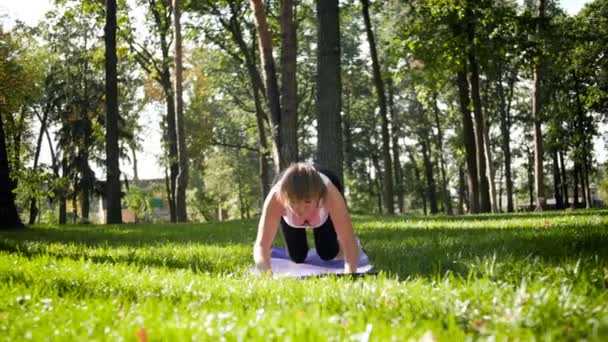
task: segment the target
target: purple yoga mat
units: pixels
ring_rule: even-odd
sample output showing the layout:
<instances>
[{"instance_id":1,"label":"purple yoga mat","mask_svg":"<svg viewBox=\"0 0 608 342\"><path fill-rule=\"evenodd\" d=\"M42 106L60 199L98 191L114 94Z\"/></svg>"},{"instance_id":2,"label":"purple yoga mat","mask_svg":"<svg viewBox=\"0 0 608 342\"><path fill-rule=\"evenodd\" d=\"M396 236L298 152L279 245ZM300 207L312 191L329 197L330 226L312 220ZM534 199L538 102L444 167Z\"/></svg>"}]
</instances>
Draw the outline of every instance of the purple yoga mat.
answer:
<instances>
[{"instance_id":1,"label":"purple yoga mat","mask_svg":"<svg viewBox=\"0 0 608 342\"><path fill-rule=\"evenodd\" d=\"M344 260L323 261L318 255L315 249L310 249L304 263L294 263L289 258L286 249L282 247L273 247L271 254L271 266L273 275L281 277L303 277L318 276L326 274L344 274ZM367 273L373 270L373 268L368 257L364 251L360 248L359 259L359 265L357 271L358 274ZM256 273L255 268L252 272Z\"/></svg>"}]
</instances>

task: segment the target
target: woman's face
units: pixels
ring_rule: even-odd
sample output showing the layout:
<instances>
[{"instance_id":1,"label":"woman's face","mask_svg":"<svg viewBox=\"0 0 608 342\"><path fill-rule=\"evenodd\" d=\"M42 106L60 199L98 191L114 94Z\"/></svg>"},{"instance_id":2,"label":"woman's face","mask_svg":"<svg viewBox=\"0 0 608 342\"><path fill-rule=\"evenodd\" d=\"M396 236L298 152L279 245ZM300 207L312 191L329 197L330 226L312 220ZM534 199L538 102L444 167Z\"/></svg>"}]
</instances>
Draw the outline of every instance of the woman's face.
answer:
<instances>
[{"instance_id":1,"label":"woman's face","mask_svg":"<svg viewBox=\"0 0 608 342\"><path fill-rule=\"evenodd\" d=\"M306 199L302 200L289 201L288 205L291 211L301 218L306 218L317 208L318 200L314 199Z\"/></svg>"}]
</instances>

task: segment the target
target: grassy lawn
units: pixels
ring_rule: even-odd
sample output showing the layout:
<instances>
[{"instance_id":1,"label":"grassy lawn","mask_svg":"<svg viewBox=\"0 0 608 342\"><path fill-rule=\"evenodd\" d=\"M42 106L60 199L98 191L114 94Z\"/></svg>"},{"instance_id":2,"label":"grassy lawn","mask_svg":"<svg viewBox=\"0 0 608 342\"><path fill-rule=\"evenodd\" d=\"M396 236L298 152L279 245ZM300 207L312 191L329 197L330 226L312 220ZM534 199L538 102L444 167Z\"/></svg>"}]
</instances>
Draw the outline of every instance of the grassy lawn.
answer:
<instances>
[{"instance_id":1,"label":"grassy lawn","mask_svg":"<svg viewBox=\"0 0 608 342\"><path fill-rule=\"evenodd\" d=\"M217 224L94 226L36 226L23 231L0 231L0 340L20 340L135 341L137 330L144 328L150 341L197 340L281 340L340 341L344 340L403 341L425 337L442 341L471 339L522 340L575 340L606 341L608 337L608 211L577 211L560 213L470 216L464 217L355 217L355 227L370 258L380 272L379 276L354 279L329 277L305 280L277 279L248 275L256 222L239 221Z\"/></svg>"}]
</instances>

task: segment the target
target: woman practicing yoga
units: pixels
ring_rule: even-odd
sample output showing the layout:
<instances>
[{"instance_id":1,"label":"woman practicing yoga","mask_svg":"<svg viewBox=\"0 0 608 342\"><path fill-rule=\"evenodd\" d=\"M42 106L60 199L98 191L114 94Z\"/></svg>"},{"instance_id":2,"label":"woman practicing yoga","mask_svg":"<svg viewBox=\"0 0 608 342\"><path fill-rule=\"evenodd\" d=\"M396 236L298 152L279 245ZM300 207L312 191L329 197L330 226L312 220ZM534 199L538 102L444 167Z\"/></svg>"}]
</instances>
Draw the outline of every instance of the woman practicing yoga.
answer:
<instances>
[{"instance_id":1,"label":"woman practicing yoga","mask_svg":"<svg viewBox=\"0 0 608 342\"><path fill-rule=\"evenodd\" d=\"M309 250L305 228L312 228L317 252L322 259L328 261L340 257L344 257L344 273L356 273L359 260L359 247L354 232L349 212L343 194L343 188L337 176L333 173L310 163L301 162L292 164L275 178L274 184L264 202L258 227L258 231L253 253L255 263L258 270L271 272L270 249L280 224L284 236L289 258L296 263L303 263Z\"/></svg>"}]
</instances>

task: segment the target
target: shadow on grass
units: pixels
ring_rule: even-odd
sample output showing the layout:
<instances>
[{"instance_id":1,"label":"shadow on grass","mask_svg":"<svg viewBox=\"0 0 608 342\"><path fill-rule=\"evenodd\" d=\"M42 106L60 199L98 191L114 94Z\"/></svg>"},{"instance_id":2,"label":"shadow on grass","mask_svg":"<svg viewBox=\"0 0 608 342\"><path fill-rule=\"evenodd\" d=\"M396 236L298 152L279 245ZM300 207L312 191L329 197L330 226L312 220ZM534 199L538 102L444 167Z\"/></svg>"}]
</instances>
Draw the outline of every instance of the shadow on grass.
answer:
<instances>
[{"instance_id":1,"label":"shadow on grass","mask_svg":"<svg viewBox=\"0 0 608 342\"><path fill-rule=\"evenodd\" d=\"M403 229L380 229L361 233L360 237L368 254L378 270L397 276L402 279L411 276L427 276L440 275L449 272L461 277L466 277L471 269L467 261L483 259L489 260L494 258L497 263L512 263L507 268L524 266L529 261L538 258L543 265L558 266L566 261L581 258L596 258L604 264L608 263L608 231L605 227L595 226L588 227L536 229L532 228L444 228L422 229L409 228Z\"/></svg>"}]
</instances>

